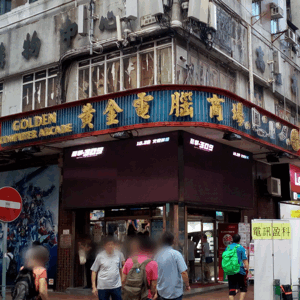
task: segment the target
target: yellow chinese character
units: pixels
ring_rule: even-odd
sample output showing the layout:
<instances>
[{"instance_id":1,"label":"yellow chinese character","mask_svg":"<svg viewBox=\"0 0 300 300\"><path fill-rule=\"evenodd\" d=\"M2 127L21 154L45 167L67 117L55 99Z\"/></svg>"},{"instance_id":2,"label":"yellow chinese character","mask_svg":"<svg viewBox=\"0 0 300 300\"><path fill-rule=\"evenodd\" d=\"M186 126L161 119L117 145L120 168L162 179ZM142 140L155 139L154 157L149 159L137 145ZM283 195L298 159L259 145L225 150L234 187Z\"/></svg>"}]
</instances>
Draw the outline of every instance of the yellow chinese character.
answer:
<instances>
[{"instance_id":1,"label":"yellow chinese character","mask_svg":"<svg viewBox=\"0 0 300 300\"><path fill-rule=\"evenodd\" d=\"M222 121L223 119L223 109L221 104L219 103L224 103L225 101L224 99L218 98L218 96L214 94L212 98L207 98L207 100L210 104L211 102L210 113L210 118L212 118L216 116L218 121Z\"/></svg>"},{"instance_id":2,"label":"yellow chinese character","mask_svg":"<svg viewBox=\"0 0 300 300\"><path fill-rule=\"evenodd\" d=\"M245 120L243 112L243 104L241 103L237 103L239 104L233 104L233 108L232 110L233 114L233 118L232 119L237 121L239 126L243 126Z\"/></svg>"},{"instance_id":3,"label":"yellow chinese character","mask_svg":"<svg viewBox=\"0 0 300 300\"><path fill-rule=\"evenodd\" d=\"M134 99L133 106L135 107L137 115L142 118L147 119L151 118L150 117L148 114L150 106L147 102L151 101L153 100L153 96L146 96L146 93L139 93L138 95L139 99L135 100Z\"/></svg>"},{"instance_id":4,"label":"yellow chinese character","mask_svg":"<svg viewBox=\"0 0 300 300\"><path fill-rule=\"evenodd\" d=\"M181 92L181 96L180 97L180 93L176 92L172 95L172 105L171 110L169 115L171 115L175 112L176 117L180 117L189 116L192 118L194 112L193 107L189 107L193 105L192 99L193 93L191 92Z\"/></svg>"},{"instance_id":5,"label":"yellow chinese character","mask_svg":"<svg viewBox=\"0 0 300 300\"><path fill-rule=\"evenodd\" d=\"M83 106L82 110L82 114L81 114L77 117L80 118L82 121L82 128L85 128L87 124L90 129L94 128L94 125L91 123L93 118L93 113L97 111L92 107L92 106L89 102L88 104Z\"/></svg>"},{"instance_id":6,"label":"yellow chinese character","mask_svg":"<svg viewBox=\"0 0 300 300\"><path fill-rule=\"evenodd\" d=\"M105 110L103 113L105 116L107 113L107 123L105 124L109 125L118 124L119 122L120 121L116 119L117 115L117 113L119 113L123 112L123 109L120 108L114 100L110 99L109 99Z\"/></svg>"}]
</instances>

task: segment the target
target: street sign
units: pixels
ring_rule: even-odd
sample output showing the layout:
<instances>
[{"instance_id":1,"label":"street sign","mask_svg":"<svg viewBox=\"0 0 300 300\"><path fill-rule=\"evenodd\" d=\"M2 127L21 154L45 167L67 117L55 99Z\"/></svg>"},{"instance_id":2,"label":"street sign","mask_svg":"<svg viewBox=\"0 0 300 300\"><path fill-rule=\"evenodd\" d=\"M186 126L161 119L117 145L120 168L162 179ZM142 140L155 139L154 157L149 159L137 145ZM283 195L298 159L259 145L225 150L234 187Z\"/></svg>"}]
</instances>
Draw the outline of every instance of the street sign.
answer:
<instances>
[{"instance_id":1,"label":"street sign","mask_svg":"<svg viewBox=\"0 0 300 300\"><path fill-rule=\"evenodd\" d=\"M19 216L21 212L22 208L22 199L19 193L13 188L9 187L5 187L0 189L0 221L5 222L11 222L17 219Z\"/></svg>"},{"instance_id":2,"label":"street sign","mask_svg":"<svg viewBox=\"0 0 300 300\"><path fill-rule=\"evenodd\" d=\"M7 255L7 227L8 229L7 223L12 222L18 218L21 212L22 208L22 199L18 191L13 188L9 187L4 187L0 189L0 221L5 223L3 227L2 226L3 232L3 241L2 250L3 254L2 265L2 299L5 300L6 298L6 271L7 269L5 256Z\"/></svg>"}]
</instances>

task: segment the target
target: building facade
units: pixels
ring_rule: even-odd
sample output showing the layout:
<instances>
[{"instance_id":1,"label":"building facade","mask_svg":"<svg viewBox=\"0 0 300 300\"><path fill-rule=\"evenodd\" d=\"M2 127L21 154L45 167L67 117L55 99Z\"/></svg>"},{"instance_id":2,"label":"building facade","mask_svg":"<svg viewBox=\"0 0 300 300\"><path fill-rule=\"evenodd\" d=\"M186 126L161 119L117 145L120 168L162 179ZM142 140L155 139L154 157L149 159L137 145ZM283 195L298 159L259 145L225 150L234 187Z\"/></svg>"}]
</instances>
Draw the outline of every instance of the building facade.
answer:
<instances>
[{"instance_id":1,"label":"building facade","mask_svg":"<svg viewBox=\"0 0 300 300\"><path fill-rule=\"evenodd\" d=\"M241 0L188 1L174 0L111 0L107 1L41 0L0 0L0 178L9 178L4 183L24 190L28 211L26 221L11 225L13 242L25 248L35 237L43 240L57 255L57 276L49 279L49 285L61 290L84 284L78 260L76 244L81 234L104 235L115 225L124 233L120 222L132 219L150 220L152 236L158 235L167 228L174 230L177 246L185 256L187 252L187 236L195 232L205 232L210 234L214 264L214 279L217 280L218 250L217 242L218 222L236 223L254 218L277 218L280 194L265 191L265 180L272 175L271 163L292 163L299 166L299 121L300 40L296 12L299 5L296 0L261 1ZM55 166L56 180L53 188L48 179L40 182L35 178L44 166ZM19 172L21 177L28 178L27 174L35 174L28 180L15 182L11 172ZM90 213L101 212L101 222L91 222ZM43 169L41 173L46 177L48 171ZM51 212L52 201L57 207Z\"/></svg>"}]
</instances>

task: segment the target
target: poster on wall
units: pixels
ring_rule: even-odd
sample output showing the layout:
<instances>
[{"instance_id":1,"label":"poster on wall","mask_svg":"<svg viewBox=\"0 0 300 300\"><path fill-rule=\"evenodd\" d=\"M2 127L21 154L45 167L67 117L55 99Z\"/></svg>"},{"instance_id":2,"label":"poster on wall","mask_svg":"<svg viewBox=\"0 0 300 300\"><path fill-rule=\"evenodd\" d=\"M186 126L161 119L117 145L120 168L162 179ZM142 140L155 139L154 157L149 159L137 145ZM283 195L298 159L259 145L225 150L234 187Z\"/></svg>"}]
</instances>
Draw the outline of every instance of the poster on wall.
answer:
<instances>
[{"instance_id":1,"label":"poster on wall","mask_svg":"<svg viewBox=\"0 0 300 300\"><path fill-rule=\"evenodd\" d=\"M222 255L226 248L232 243L232 239L233 235L238 233L238 224L219 223L218 226L219 235L218 233L219 256L219 281L225 281L223 270L221 265L222 261Z\"/></svg>"},{"instance_id":2,"label":"poster on wall","mask_svg":"<svg viewBox=\"0 0 300 300\"><path fill-rule=\"evenodd\" d=\"M13 187L20 193L23 202L23 206L21 214L19 218L13 222L8 223L8 232L7 243L8 249L11 248L18 264L18 270L24 263L24 252L31 246L33 242L37 241L48 249L50 254L50 259L47 265L48 281L50 288L54 288L56 281L57 249L58 220L59 200L59 183L60 171L57 165L48 166L3 172L0 173L0 188L7 186ZM2 246L3 232L3 224L0 222L0 242ZM0 256L0 265L2 270L2 261L3 253L1 245Z\"/></svg>"}]
</instances>

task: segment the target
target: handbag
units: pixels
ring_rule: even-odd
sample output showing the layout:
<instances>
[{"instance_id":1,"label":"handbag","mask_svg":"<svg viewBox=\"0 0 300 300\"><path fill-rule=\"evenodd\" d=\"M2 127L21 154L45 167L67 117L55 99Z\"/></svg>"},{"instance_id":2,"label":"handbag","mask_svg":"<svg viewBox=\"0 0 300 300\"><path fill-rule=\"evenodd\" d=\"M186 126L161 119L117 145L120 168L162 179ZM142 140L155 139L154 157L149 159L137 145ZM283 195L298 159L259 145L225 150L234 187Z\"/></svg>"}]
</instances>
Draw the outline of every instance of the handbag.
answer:
<instances>
[{"instance_id":1,"label":"handbag","mask_svg":"<svg viewBox=\"0 0 300 300\"><path fill-rule=\"evenodd\" d=\"M209 264L213 262L213 258L211 257L206 257L205 260L206 263Z\"/></svg>"}]
</instances>

